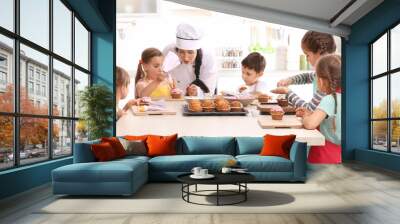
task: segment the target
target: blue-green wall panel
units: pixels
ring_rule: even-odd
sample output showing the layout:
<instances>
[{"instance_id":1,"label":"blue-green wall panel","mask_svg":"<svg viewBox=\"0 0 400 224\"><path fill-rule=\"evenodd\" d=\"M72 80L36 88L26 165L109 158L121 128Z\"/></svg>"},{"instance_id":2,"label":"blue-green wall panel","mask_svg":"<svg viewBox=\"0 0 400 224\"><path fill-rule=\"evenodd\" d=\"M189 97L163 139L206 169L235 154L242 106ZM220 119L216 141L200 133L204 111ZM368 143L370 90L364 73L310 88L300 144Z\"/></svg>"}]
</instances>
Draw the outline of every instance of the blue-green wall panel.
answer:
<instances>
[{"instance_id":1,"label":"blue-green wall panel","mask_svg":"<svg viewBox=\"0 0 400 224\"><path fill-rule=\"evenodd\" d=\"M102 13L98 5L102 2L106 2L109 0L66 0L66 1L79 15L84 21L87 26L89 26L90 29L95 32L110 32L111 28L107 22L105 21L106 19ZM115 0L110 0L111 3Z\"/></svg>"},{"instance_id":2,"label":"blue-green wall panel","mask_svg":"<svg viewBox=\"0 0 400 224\"><path fill-rule=\"evenodd\" d=\"M400 172L400 155L395 155L391 153L382 152L374 150L367 150L367 148L363 149L356 149L355 152L355 160L366 163L371 165L376 166L395 171Z\"/></svg>"},{"instance_id":3,"label":"blue-green wall panel","mask_svg":"<svg viewBox=\"0 0 400 224\"><path fill-rule=\"evenodd\" d=\"M92 63L93 83L101 83L107 85L111 89L113 89L114 81L114 64L113 57L114 59L113 48L113 34L107 33L92 33Z\"/></svg>"},{"instance_id":4,"label":"blue-green wall panel","mask_svg":"<svg viewBox=\"0 0 400 224\"><path fill-rule=\"evenodd\" d=\"M400 162L399 156L387 154L383 155L374 151L368 150L370 137L369 110L370 101L369 94L369 48L368 44L393 25L400 22L400 0L386 0L352 26L349 40L344 43L343 53L344 57L344 83L345 87L344 98L345 107L343 121L345 129L343 141L344 159L353 159L394 170L399 170Z\"/></svg>"},{"instance_id":5,"label":"blue-green wall panel","mask_svg":"<svg viewBox=\"0 0 400 224\"><path fill-rule=\"evenodd\" d=\"M369 91L368 68L368 49L367 45L352 45L346 44L343 61L344 59L345 73L344 77L345 79L345 102L344 111L345 116L343 116L344 121L345 135L343 141L344 150L343 151L343 159L350 160L354 159L354 148L368 148L369 122L369 96L368 98Z\"/></svg>"},{"instance_id":6,"label":"blue-green wall panel","mask_svg":"<svg viewBox=\"0 0 400 224\"><path fill-rule=\"evenodd\" d=\"M114 91L115 44L115 8L116 0L66 0L71 6L81 17L92 33L92 49L91 53L92 61L91 67L92 73L92 81L95 83L103 83L110 87ZM72 158L50 161L0 172L0 199L22 192L49 182L51 179L51 171L56 168L62 166L67 165L72 163ZM113 132L113 126L109 129Z\"/></svg>"},{"instance_id":7,"label":"blue-green wall panel","mask_svg":"<svg viewBox=\"0 0 400 224\"><path fill-rule=\"evenodd\" d=\"M0 172L0 199L11 196L13 195L47 183L51 180L51 171L56 168L62 166L67 165L72 163L72 159L70 156L69 158L59 159L61 160L48 161L40 164L36 164L32 165L11 170L8 170Z\"/></svg>"}]
</instances>

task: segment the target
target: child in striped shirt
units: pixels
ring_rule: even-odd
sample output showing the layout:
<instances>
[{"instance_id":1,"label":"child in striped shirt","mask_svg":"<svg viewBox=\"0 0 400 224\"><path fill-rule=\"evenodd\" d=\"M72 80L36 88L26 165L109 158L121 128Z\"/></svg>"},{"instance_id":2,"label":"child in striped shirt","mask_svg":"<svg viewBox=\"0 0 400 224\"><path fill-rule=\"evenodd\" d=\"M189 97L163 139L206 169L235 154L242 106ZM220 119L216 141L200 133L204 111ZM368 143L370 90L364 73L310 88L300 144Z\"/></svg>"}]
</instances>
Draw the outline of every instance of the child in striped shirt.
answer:
<instances>
[{"instance_id":1,"label":"child in striped shirt","mask_svg":"<svg viewBox=\"0 0 400 224\"><path fill-rule=\"evenodd\" d=\"M298 108L304 108L311 111L315 110L319 104L321 100L325 95L325 94L317 89L316 78L315 72L309 72L300 74L281 80L277 84L278 88L272 91L273 92L279 94L286 94L289 103ZM303 51L306 56L309 63L314 67L321 56L328 54L334 53L336 49L336 45L334 41L333 36L329 34L312 31L308 31L303 37L301 42L301 46ZM295 93L288 88L289 85L296 85L309 84L313 82L313 89L314 94L312 99L309 103L302 99Z\"/></svg>"}]
</instances>

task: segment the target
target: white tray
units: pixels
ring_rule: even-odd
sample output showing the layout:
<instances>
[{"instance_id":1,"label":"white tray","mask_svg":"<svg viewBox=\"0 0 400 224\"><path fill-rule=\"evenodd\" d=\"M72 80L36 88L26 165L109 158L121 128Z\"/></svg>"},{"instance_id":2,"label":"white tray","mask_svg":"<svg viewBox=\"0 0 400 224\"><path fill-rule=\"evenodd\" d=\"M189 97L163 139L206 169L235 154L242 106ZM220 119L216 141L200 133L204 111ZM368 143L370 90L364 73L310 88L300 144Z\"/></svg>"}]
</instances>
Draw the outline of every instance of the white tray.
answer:
<instances>
[{"instance_id":1,"label":"white tray","mask_svg":"<svg viewBox=\"0 0 400 224\"><path fill-rule=\"evenodd\" d=\"M190 174L190 178L197 179L210 179L216 177L214 175L210 174L202 176L192 174L191 176Z\"/></svg>"}]
</instances>

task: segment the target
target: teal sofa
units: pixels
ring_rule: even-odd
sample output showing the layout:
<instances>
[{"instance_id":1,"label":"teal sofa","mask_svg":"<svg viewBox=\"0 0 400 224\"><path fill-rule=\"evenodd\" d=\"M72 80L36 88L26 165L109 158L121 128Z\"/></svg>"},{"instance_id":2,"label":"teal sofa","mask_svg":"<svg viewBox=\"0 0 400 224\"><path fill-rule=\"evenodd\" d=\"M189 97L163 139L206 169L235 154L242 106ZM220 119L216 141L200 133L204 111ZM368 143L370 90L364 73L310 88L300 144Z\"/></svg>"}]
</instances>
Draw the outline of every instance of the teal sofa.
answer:
<instances>
[{"instance_id":1,"label":"teal sofa","mask_svg":"<svg viewBox=\"0 0 400 224\"><path fill-rule=\"evenodd\" d=\"M105 162L96 162L95 158L90 149L90 145L100 142L96 141L75 144L74 163L66 166L60 167L52 171L52 185L54 194L81 195L132 195L143 185L148 182L176 181L176 177L181 174L190 172L193 167L199 166L208 169L212 172L217 172L230 160L236 160L241 167L246 169L256 177L256 181L263 182L306 182L306 144L298 142L293 143L290 153L290 159L273 156L259 156L263 143L263 137L204 137L186 136L178 139L176 146L177 155L167 156L159 156L151 158L146 156L129 156L121 159Z\"/></svg>"}]
</instances>

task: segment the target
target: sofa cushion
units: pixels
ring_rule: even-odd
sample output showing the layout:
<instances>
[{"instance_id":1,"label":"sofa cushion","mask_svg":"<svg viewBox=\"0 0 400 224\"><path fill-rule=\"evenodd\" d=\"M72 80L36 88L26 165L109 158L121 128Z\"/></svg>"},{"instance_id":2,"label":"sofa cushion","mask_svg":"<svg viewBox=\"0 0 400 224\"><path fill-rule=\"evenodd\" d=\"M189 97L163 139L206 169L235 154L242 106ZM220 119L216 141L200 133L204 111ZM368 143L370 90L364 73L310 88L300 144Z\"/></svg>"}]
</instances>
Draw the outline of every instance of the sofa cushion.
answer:
<instances>
[{"instance_id":1,"label":"sofa cushion","mask_svg":"<svg viewBox=\"0 0 400 224\"><path fill-rule=\"evenodd\" d=\"M126 157L115 160L112 162L119 162L117 161L122 162L120 161L124 162L128 162L128 163L135 160L146 162L151 158L146 156L131 155L130 156L126 156Z\"/></svg>"},{"instance_id":2,"label":"sofa cushion","mask_svg":"<svg viewBox=\"0 0 400 224\"><path fill-rule=\"evenodd\" d=\"M235 157L238 161L241 168L247 168L249 172L292 172L293 170L293 163L289 160L282 157L275 156L271 156L249 155L239 155Z\"/></svg>"},{"instance_id":3,"label":"sofa cushion","mask_svg":"<svg viewBox=\"0 0 400 224\"><path fill-rule=\"evenodd\" d=\"M230 155L219 155L213 154L211 155L185 155L163 156L155 157L149 160L149 170L154 172L155 171L159 171L168 172L172 171L177 172L191 172L192 167L202 167L208 169L213 172L219 171L227 162L227 161L231 159L236 159Z\"/></svg>"},{"instance_id":4,"label":"sofa cushion","mask_svg":"<svg viewBox=\"0 0 400 224\"><path fill-rule=\"evenodd\" d=\"M230 137L202 137L190 136L186 136L181 138L181 145L180 149L181 151L177 154L193 155L210 154L219 154L234 155L235 151L235 143L234 138Z\"/></svg>"},{"instance_id":5,"label":"sofa cushion","mask_svg":"<svg viewBox=\"0 0 400 224\"><path fill-rule=\"evenodd\" d=\"M110 143L106 142L104 142L97 144L93 144L91 145L91 149L96 159L96 161L100 161L100 162L113 160L117 158L119 158L118 157L115 152L115 151Z\"/></svg>"},{"instance_id":6,"label":"sofa cushion","mask_svg":"<svg viewBox=\"0 0 400 224\"><path fill-rule=\"evenodd\" d=\"M236 151L236 155L251 154L258 154L260 153L263 146L263 138L261 137L236 137L237 146Z\"/></svg>"},{"instance_id":7,"label":"sofa cushion","mask_svg":"<svg viewBox=\"0 0 400 224\"><path fill-rule=\"evenodd\" d=\"M146 140L148 136L148 135L135 136L129 135L127 135L123 137L127 140L131 140L131 141L135 140L146 141Z\"/></svg>"},{"instance_id":8,"label":"sofa cushion","mask_svg":"<svg viewBox=\"0 0 400 224\"><path fill-rule=\"evenodd\" d=\"M119 139L125 150L127 156L130 155L135 155L146 156L147 154L146 142L139 140L128 140L124 138L119 138Z\"/></svg>"},{"instance_id":9,"label":"sofa cushion","mask_svg":"<svg viewBox=\"0 0 400 224\"><path fill-rule=\"evenodd\" d=\"M262 149L260 153L260 155L265 156L278 156L283 157L289 159L290 157L290 150L292 145L296 138L296 135L290 135L276 136L268 134L264 136L264 144Z\"/></svg>"},{"instance_id":10,"label":"sofa cushion","mask_svg":"<svg viewBox=\"0 0 400 224\"><path fill-rule=\"evenodd\" d=\"M134 172L141 172L144 170L148 171L143 167L147 166L146 162L140 160L132 159L130 161L124 160L117 160L106 162L84 163L79 163L67 165L53 170L53 181L64 182L128 182L132 181L132 177ZM142 174L147 176L147 172Z\"/></svg>"},{"instance_id":11,"label":"sofa cushion","mask_svg":"<svg viewBox=\"0 0 400 224\"><path fill-rule=\"evenodd\" d=\"M175 135L167 136L149 135L146 141L148 149L148 156L154 157L155 156L171 155L175 155L176 153L176 148L177 134L173 134Z\"/></svg>"},{"instance_id":12,"label":"sofa cushion","mask_svg":"<svg viewBox=\"0 0 400 224\"><path fill-rule=\"evenodd\" d=\"M107 142L111 145L114 150L115 154L117 158L121 158L126 156L126 152L123 146L117 137L104 137L100 140L103 142Z\"/></svg>"},{"instance_id":13,"label":"sofa cushion","mask_svg":"<svg viewBox=\"0 0 400 224\"><path fill-rule=\"evenodd\" d=\"M91 150L91 145L94 144L99 144L100 142L100 140L94 140L92 141L75 143L74 151L73 156L73 162L75 163L94 162L96 161L96 157L95 159L93 152Z\"/></svg>"}]
</instances>

